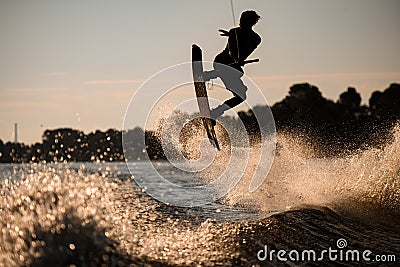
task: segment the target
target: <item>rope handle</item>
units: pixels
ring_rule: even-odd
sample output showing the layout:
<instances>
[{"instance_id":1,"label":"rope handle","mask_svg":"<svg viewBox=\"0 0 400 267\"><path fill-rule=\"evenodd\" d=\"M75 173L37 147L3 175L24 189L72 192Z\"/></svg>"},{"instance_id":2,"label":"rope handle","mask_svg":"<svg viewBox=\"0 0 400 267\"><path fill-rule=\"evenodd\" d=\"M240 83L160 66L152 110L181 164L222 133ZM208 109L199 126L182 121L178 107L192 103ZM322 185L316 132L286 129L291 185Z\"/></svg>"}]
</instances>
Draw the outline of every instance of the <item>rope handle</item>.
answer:
<instances>
[{"instance_id":1,"label":"rope handle","mask_svg":"<svg viewBox=\"0 0 400 267\"><path fill-rule=\"evenodd\" d=\"M236 64L240 64L238 65L243 66L250 63L255 63L261 61L258 59L252 59L250 60L246 60L241 62L237 62L229 64L229 66L235 65Z\"/></svg>"}]
</instances>

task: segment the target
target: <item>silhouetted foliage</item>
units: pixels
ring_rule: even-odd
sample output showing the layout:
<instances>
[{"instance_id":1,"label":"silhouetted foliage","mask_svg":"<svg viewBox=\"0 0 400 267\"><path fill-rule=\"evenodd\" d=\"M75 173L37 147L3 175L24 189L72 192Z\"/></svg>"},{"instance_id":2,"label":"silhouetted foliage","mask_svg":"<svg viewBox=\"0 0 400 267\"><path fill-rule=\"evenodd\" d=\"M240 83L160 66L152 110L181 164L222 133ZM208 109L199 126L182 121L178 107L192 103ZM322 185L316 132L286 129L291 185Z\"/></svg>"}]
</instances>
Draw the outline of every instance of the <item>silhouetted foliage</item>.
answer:
<instances>
[{"instance_id":1,"label":"silhouetted foliage","mask_svg":"<svg viewBox=\"0 0 400 267\"><path fill-rule=\"evenodd\" d=\"M373 92L369 100L369 106L361 105L361 97L355 88L350 87L340 95L337 102L324 98L318 88L307 83L293 85L290 89L287 96L281 101L275 104L271 108L278 132L286 132L307 139L309 144L315 147L316 156L337 156L355 150L381 146L392 138L391 131L395 123L400 120L400 84L394 83L382 92L377 91ZM0 140L0 163L7 163L68 161L125 161L122 145L122 132L114 129L110 129L104 132L98 130L87 135L81 131L68 128L61 128L53 130L47 130L43 133L42 142L31 145L10 142L4 143ZM139 160L147 157L153 160L165 159L160 138L155 132L136 128L124 132L126 149L129 149L130 160ZM268 114L266 106L256 106L251 110L238 112L239 117L250 136L253 143L260 139L260 131L270 130L272 120L260 115ZM220 118L232 126L233 131L238 124L238 119L227 117ZM179 137L181 142L189 142L190 138ZM257 122L256 117L261 118L262 121Z\"/></svg>"},{"instance_id":2,"label":"silhouetted foliage","mask_svg":"<svg viewBox=\"0 0 400 267\"><path fill-rule=\"evenodd\" d=\"M309 139L309 144L313 146L320 156L339 155L353 150L379 146L383 144L390 138L391 129L394 124L400 117L400 92L398 84L393 84L382 93L378 92L373 93L370 100L370 107L365 106L361 106L361 98L356 89L351 87L345 92L340 95L338 102L334 103L333 101L323 98L317 87L305 83L295 85L290 88L289 95L282 101L272 106L272 111L274 115L278 131L283 131L302 136Z\"/></svg>"},{"instance_id":3,"label":"silhouetted foliage","mask_svg":"<svg viewBox=\"0 0 400 267\"><path fill-rule=\"evenodd\" d=\"M372 95L369 101L370 108L372 115L379 119L383 120L387 120L393 122L400 119L400 84L394 83L382 93L382 92L375 91Z\"/></svg>"},{"instance_id":4,"label":"silhouetted foliage","mask_svg":"<svg viewBox=\"0 0 400 267\"><path fill-rule=\"evenodd\" d=\"M356 89L352 87L349 87L346 92L345 92L340 95L338 103L341 104L347 115L348 114L353 114L359 111L361 102L361 98L360 94L356 91Z\"/></svg>"}]
</instances>

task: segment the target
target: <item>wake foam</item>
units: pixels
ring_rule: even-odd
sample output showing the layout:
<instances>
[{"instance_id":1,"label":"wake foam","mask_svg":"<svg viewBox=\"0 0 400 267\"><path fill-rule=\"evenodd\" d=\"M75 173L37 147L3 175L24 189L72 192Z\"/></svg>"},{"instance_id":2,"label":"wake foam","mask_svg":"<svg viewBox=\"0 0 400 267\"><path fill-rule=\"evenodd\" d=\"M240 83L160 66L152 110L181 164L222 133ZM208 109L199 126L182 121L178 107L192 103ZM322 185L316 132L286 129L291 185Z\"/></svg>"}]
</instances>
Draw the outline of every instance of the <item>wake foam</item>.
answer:
<instances>
[{"instance_id":1,"label":"wake foam","mask_svg":"<svg viewBox=\"0 0 400 267\"><path fill-rule=\"evenodd\" d=\"M1 181L0 190L0 226L1 230L0 235L0 266L56 266L73 264L77 266L84 264L95 266L111 263L123 262L126 257L123 253L116 251L115 240L110 230L114 219L110 214L113 209L111 198L113 190L117 187L116 183L105 179L97 174L88 175L80 171L76 172L67 168L51 167L40 165L23 165L18 175L12 174Z\"/></svg>"},{"instance_id":2,"label":"wake foam","mask_svg":"<svg viewBox=\"0 0 400 267\"><path fill-rule=\"evenodd\" d=\"M322 158L317 156L316 147L309 138L283 133L277 133L277 139L278 147L274 157L272 166L262 185L253 193L249 193L249 187L257 167L260 163L260 144L251 141L246 132L237 133L234 128L226 124L223 126L218 123L216 129L218 139L221 140L222 149L216 153L212 164L199 173L199 177L206 182L214 181L225 172L234 170L228 169L228 163L232 156L232 145L243 161L247 161L247 166L239 182L221 201L228 205L246 206L267 212L276 211L283 211L304 205L313 205L334 207L347 206L351 203L353 209L359 209L362 213L368 209L378 209L396 213L400 213L400 124L394 127L392 131L393 138L388 139L388 143L380 148L369 148L336 157ZM163 130L169 134L165 141L167 149L180 149L189 162L203 157L205 151L201 145L207 139L200 120L190 121L190 114L176 114L170 117L171 123L167 125L159 124L157 134L161 137ZM242 144L236 144L232 141L234 134L241 134L233 139L240 140L249 140L250 148ZM172 145L167 141L179 135L179 147ZM245 149L250 149L249 156L245 153ZM261 162L269 159L262 157ZM175 126L179 122L182 127ZM243 153L239 152L242 146ZM185 124L185 120L191 122Z\"/></svg>"},{"instance_id":3,"label":"wake foam","mask_svg":"<svg viewBox=\"0 0 400 267\"><path fill-rule=\"evenodd\" d=\"M240 184L226 196L225 201L232 205L247 203L255 206L264 211L277 210L284 210L303 205L325 205L329 206L353 204L353 208L357 207L364 212L366 208L375 209L381 209L396 213L400 212L400 125L393 128L393 140L381 149L372 148L342 157L334 158L313 158L313 150L295 136L282 134L278 135L279 151L275 156L272 167L266 179L260 189L251 194L247 190L251 175L245 173Z\"/></svg>"}]
</instances>

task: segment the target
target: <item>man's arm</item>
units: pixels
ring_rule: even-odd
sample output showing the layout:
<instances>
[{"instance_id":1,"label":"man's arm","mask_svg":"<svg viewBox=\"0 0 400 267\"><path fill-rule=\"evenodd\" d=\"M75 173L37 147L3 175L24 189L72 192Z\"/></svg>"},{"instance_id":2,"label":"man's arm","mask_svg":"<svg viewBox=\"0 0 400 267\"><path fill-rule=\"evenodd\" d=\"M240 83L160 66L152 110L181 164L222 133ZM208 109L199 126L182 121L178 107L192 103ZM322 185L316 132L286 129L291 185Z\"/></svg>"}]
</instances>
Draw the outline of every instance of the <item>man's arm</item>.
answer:
<instances>
[{"instance_id":1,"label":"man's arm","mask_svg":"<svg viewBox=\"0 0 400 267\"><path fill-rule=\"evenodd\" d=\"M225 30L221 29L217 30L219 31L221 36L229 37L229 32Z\"/></svg>"},{"instance_id":2,"label":"man's arm","mask_svg":"<svg viewBox=\"0 0 400 267\"><path fill-rule=\"evenodd\" d=\"M240 65L244 65L243 62L251 55L261 42L261 37L257 34L253 32L255 34L253 35L249 35L245 37L247 41L243 42L237 42L233 45L235 49L238 45L240 46L236 49L232 50L233 54L233 55L237 56L235 57L235 61L239 63ZM236 38L233 39L236 41Z\"/></svg>"},{"instance_id":3,"label":"man's arm","mask_svg":"<svg viewBox=\"0 0 400 267\"><path fill-rule=\"evenodd\" d=\"M239 45L237 30L237 28L234 28L228 31L221 29L219 29L220 35L223 36L228 37L228 43L227 48L228 46L229 53L234 62L233 64L237 64L242 67L245 63L246 65L245 61L250 54L256 49L261 42L261 38L258 34L254 33L254 35L249 37L253 41L249 42L246 42L247 46L248 47L238 47ZM256 61L251 61L254 62ZM252 62L247 62L250 63Z\"/></svg>"},{"instance_id":4,"label":"man's arm","mask_svg":"<svg viewBox=\"0 0 400 267\"><path fill-rule=\"evenodd\" d=\"M228 34L228 45L229 53L232 58L235 62L240 62L238 50L239 51L238 47L237 30L238 29L234 28L230 30Z\"/></svg>"}]
</instances>

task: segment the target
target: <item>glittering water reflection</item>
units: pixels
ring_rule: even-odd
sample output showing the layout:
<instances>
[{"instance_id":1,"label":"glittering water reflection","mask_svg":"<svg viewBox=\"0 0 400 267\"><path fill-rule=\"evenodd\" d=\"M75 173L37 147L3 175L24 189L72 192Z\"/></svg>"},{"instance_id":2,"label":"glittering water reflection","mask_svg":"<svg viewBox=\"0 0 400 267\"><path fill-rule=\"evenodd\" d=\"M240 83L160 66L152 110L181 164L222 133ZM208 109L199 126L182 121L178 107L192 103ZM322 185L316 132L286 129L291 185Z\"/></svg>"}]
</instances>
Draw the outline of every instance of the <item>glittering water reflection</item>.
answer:
<instances>
[{"instance_id":1,"label":"glittering water reflection","mask_svg":"<svg viewBox=\"0 0 400 267\"><path fill-rule=\"evenodd\" d=\"M136 187L121 164L85 164L58 164L56 165L37 165L3 166L2 173L0 211L1 209L1 238L0 263L10 266L32 265L36 266L73 264L78 265L84 263L91 266L111 263L119 265L143 262L185 264L210 260L210 254L214 253L217 262L223 248L220 242L212 242L214 235L210 228L214 221L224 219L224 213L228 214L228 209L217 203L210 207L193 209L177 209L155 201L147 196L144 191ZM216 214L217 218L207 219Z\"/></svg>"},{"instance_id":2,"label":"glittering water reflection","mask_svg":"<svg viewBox=\"0 0 400 267\"><path fill-rule=\"evenodd\" d=\"M76 164L20 165L1 165L0 214L0 266L192 266L202 265L211 266L231 266L276 265L278 262L259 262L255 254L266 244L272 249L321 249L334 245L334 241L341 237L346 237L351 248L370 249L375 253L396 253L400 255L400 241L398 223L394 223L386 217L385 222L374 223L341 215L326 207L316 206L286 211L270 211L270 213L261 213L244 206L227 206L221 203L213 203L207 206L192 208L179 208L160 203L147 196L144 190L137 187L122 164ZM147 168L138 163L138 175ZM364 266L365 262L356 263L352 262L350 266ZM170 172L171 168L165 165L165 171ZM331 262L324 262L324 265L336 265Z\"/></svg>"}]
</instances>

